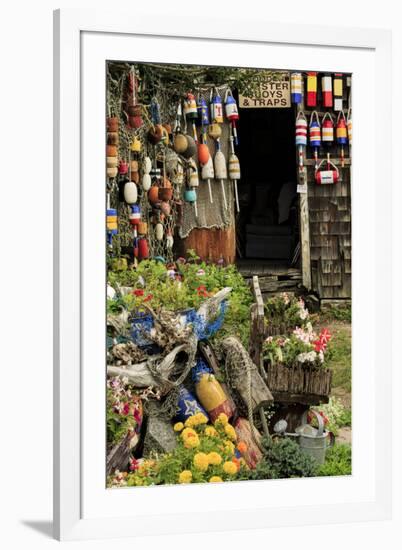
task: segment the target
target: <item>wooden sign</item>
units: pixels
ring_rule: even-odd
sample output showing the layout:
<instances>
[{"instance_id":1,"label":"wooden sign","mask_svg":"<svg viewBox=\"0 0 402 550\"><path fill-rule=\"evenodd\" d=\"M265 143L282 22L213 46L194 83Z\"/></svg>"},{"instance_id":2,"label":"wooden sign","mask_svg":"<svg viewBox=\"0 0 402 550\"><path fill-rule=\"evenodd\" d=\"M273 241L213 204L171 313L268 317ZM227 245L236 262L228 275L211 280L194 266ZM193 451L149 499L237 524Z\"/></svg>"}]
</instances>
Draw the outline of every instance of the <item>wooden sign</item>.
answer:
<instances>
[{"instance_id":1,"label":"wooden sign","mask_svg":"<svg viewBox=\"0 0 402 550\"><path fill-rule=\"evenodd\" d=\"M290 83L289 76L285 76L280 80L268 80L260 84L260 89L253 97L249 97L239 94L239 108L288 108L291 106L290 95Z\"/></svg>"}]
</instances>

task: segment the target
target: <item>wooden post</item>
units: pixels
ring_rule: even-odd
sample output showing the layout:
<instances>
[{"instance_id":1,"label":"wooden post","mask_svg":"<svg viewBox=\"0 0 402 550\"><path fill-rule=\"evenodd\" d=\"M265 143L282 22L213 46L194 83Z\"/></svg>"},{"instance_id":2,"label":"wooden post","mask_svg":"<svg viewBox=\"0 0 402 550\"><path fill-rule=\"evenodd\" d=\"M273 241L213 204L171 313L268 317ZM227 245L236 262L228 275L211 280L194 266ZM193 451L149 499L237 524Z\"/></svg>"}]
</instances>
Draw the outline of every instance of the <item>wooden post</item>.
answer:
<instances>
[{"instance_id":1,"label":"wooden post","mask_svg":"<svg viewBox=\"0 0 402 550\"><path fill-rule=\"evenodd\" d=\"M302 171L298 167L297 172L298 185L305 185L305 192L299 194L299 208L300 230L301 252L302 274L303 285L309 290L311 290L311 271L310 248L310 236L309 217L308 194L308 190L307 169L305 166ZM304 111L304 82L302 79L302 102L297 105L297 111ZM296 161L298 166L298 156L296 156Z\"/></svg>"}]
</instances>

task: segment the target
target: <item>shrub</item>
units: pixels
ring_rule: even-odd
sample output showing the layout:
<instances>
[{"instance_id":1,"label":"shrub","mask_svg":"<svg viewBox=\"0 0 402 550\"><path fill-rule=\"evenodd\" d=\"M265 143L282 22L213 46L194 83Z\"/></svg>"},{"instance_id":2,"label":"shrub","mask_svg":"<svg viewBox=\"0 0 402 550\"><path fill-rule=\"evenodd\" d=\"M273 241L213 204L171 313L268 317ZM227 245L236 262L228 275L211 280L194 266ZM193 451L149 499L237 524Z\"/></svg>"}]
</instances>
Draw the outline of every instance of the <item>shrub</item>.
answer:
<instances>
[{"instance_id":1,"label":"shrub","mask_svg":"<svg viewBox=\"0 0 402 550\"><path fill-rule=\"evenodd\" d=\"M352 471L352 453L351 446L346 444L337 444L327 450L325 463L321 465L318 471L318 476L336 476L351 475Z\"/></svg>"}]
</instances>

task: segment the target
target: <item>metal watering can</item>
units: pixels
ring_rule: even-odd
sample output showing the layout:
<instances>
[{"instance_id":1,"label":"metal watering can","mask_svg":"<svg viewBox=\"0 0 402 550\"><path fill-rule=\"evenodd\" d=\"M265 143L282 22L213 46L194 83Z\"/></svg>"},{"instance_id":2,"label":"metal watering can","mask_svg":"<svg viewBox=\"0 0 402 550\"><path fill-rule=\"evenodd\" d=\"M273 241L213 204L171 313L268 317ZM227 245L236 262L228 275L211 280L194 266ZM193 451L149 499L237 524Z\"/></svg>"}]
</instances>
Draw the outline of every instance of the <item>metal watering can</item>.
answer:
<instances>
[{"instance_id":1,"label":"metal watering can","mask_svg":"<svg viewBox=\"0 0 402 550\"><path fill-rule=\"evenodd\" d=\"M334 442L334 438L332 432L325 431L324 426L324 421L321 415L311 409L310 412L314 414L318 422L318 429L308 424L307 417L307 410L302 417L302 424L294 430L298 436L298 442L303 452L315 458L318 464L323 464L325 460L326 450L328 447L332 446Z\"/></svg>"},{"instance_id":2,"label":"metal watering can","mask_svg":"<svg viewBox=\"0 0 402 550\"><path fill-rule=\"evenodd\" d=\"M304 453L313 457L318 464L323 464L325 460L326 449L332 446L334 442L334 437L332 433L324 430L324 421L321 415L311 409L310 411L305 411L301 420L301 425L296 428L295 433L286 432L287 424L286 420L280 420L275 424L274 429L275 435L290 438L297 442ZM308 424L307 416L308 412L312 413L316 416L318 423L318 429Z\"/></svg>"}]
</instances>

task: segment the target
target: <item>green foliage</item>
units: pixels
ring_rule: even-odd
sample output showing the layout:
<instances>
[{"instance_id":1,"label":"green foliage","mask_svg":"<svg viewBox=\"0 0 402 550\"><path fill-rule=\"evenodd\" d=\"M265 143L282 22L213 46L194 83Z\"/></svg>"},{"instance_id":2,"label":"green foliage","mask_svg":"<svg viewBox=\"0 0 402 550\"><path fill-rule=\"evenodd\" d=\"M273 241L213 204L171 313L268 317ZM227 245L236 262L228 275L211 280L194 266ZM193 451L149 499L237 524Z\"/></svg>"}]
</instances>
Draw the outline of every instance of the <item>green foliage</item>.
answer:
<instances>
[{"instance_id":1,"label":"green foliage","mask_svg":"<svg viewBox=\"0 0 402 550\"><path fill-rule=\"evenodd\" d=\"M338 323L331 329L332 335L332 339L328 348L328 352L326 356L326 367L333 369L333 376L332 383L333 387L341 387L350 393L351 389L351 328L349 324L343 323Z\"/></svg>"},{"instance_id":2,"label":"green foliage","mask_svg":"<svg viewBox=\"0 0 402 550\"><path fill-rule=\"evenodd\" d=\"M351 446L346 444L335 444L333 447L327 450L325 463L321 465L318 471L318 476L336 476L351 475L352 471L352 453Z\"/></svg>"},{"instance_id":3,"label":"green foliage","mask_svg":"<svg viewBox=\"0 0 402 550\"><path fill-rule=\"evenodd\" d=\"M334 321L332 320L342 321L350 323L352 320L352 310L350 304L343 305L330 305L323 310L322 317L329 321Z\"/></svg>"},{"instance_id":4,"label":"green foliage","mask_svg":"<svg viewBox=\"0 0 402 550\"><path fill-rule=\"evenodd\" d=\"M351 413L350 409L345 408L340 399L334 397L330 397L329 402L316 408L317 411L321 413L326 421L325 427L327 431L332 431L334 435L338 435L339 429L344 426L351 426ZM317 421L315 416L311 422L313 426L317 427Z\"/></svg>"},{"instance_id":5,"label":"green foliage","mask_svg":"<svg viewBox=\"0 0 402 550\"><path fill-rule=\"evenodd\" d=\"M249 472L252 479L271 479L301 477L311 477L317 474L317 465L314 459L308 455L304 454L297 443L288 438L277 438L273 440L267 438L263 438L264 457L258 464L255 470Z\"/></svg>"},{"instance_id":6,"label":"green foliage","mask_svg":"<svg viewBox=\"0 0 402 550\"><path fill-rule=\"evenodd\" d=\"M308 310L305 308L303 300L298 299L286 293L282 293L267 300L265 304L265 317L267 325L267 330L268 334L273 334L278 335L283 334L287 334L296 327L305 327L309 320Z\"/></svg>"}]
</instances>

